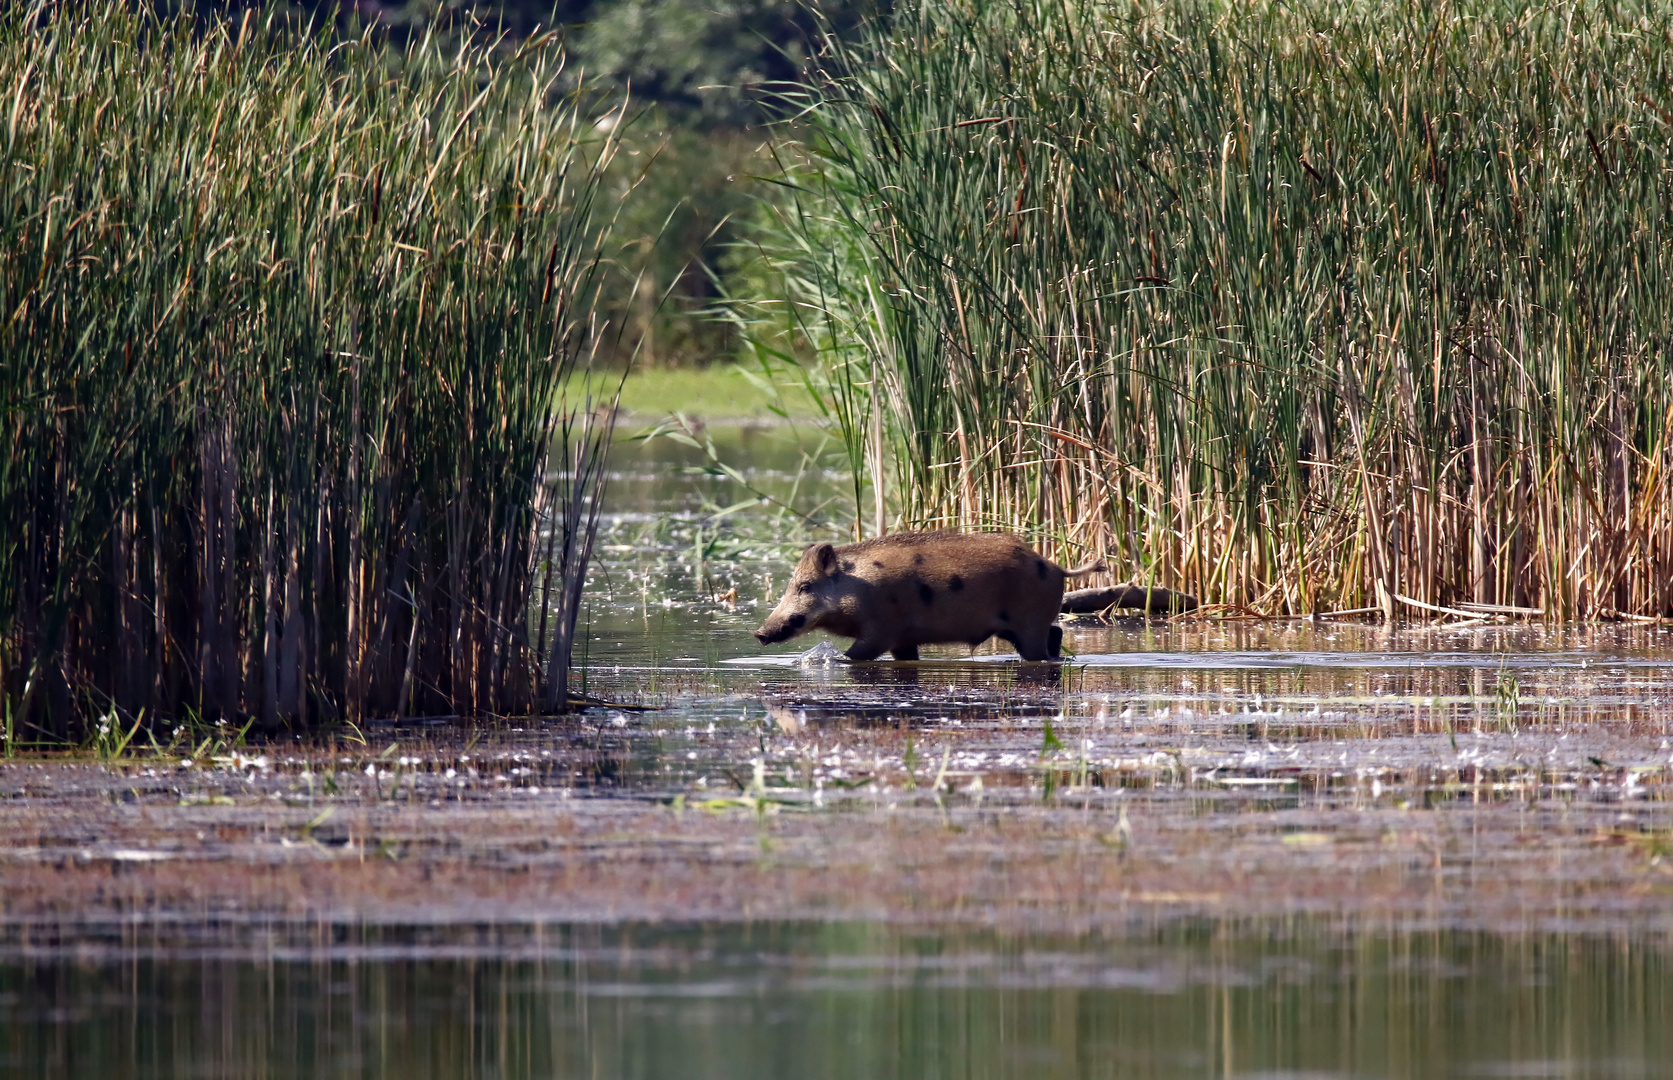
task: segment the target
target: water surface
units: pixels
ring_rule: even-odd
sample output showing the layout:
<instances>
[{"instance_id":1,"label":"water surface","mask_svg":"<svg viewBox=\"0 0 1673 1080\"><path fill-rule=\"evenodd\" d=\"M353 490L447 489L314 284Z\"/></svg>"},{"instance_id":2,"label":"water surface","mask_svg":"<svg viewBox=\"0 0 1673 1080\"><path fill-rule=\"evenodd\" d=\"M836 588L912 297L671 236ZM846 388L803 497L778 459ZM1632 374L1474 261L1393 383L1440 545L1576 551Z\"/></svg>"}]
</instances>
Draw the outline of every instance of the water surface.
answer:
<instances>
[{"instance_id":1,"label":"water surface","mask_svg":"<svg viewBox=\"0 0 1673 1080\"><path fill-rule=\"evenodd\" d=\"M31 1076L1155 1076L1670 1076L1668 947L1673 938L1673 635L1655 626L1398 625L1329 620L1072 624L1065 664L1022 664L1001 647L935 650L918 664L799 663L817 635L763 651L748 633L775 601L801 547L852 519L850 486L819 431L745 429L623 444L582 623L585 689L613 703L576 718L461 726L449 718L408 718L317 741L220 748L209 761L173 753L0 764L0 1073Z\"/></svg>"},{"instance_id":2,"label":"water surface","mask_svg":"<svg viewBox=\"0 0 1673 1080\"><path fill-rule=\"evenodd\" d=\"M111 931L73 947L10 944L0 979L0 1066L12 1075L517 1078L575 1076L728 1078L811 1077L1663 1077L1673 1052L1667 947L1605 938L1456 932L1365 933L1303 921L1275 924L1188 923L1116 936L1010 938L966 930L919 933L866 925L578 926L411 928L218 927L186 934Z\"/></svg>"}]
</instances>

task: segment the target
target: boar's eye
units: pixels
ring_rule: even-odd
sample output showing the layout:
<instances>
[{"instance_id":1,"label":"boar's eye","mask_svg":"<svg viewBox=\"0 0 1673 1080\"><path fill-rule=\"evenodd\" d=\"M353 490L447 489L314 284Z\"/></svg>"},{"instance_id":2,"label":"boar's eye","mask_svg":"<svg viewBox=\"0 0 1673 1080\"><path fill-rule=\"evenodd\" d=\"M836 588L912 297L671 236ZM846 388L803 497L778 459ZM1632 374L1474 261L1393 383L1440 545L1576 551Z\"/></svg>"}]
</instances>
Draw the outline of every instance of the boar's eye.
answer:
<instances>
[{"instance_id":1,"label":"boar's eye","mask_svg":"<svg viewBox=\"0 0 1673 1080\"><path fill-rule=\"evenodd\" d=\"M807 594L813 592L813 586L809 583L804 582L798 585L797 592L803 594Z\"/></svg>"}]
</instances>

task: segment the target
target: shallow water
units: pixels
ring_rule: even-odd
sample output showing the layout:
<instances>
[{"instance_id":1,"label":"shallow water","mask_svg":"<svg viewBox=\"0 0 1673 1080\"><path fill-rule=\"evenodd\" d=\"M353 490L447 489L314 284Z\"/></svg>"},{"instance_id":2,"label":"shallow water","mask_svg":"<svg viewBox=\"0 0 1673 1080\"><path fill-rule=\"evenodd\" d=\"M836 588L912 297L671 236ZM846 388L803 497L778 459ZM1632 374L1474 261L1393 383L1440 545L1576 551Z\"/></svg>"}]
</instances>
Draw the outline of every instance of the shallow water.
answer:
<instances>
[{"instance_id":1,"label":"shallow water","mask_svg":"<svg viewBox=\"0 0 1673 1080\"><path fill-rule=\"evenodd\" d=\"M171 755L0 764L0 1073L48 1076L1013 1076L1670 1076L1668 949L1673 940L1673 635L1657 627L1402 626L1292 622L1071 625L1065 664L1022 664L1002 648L944 649L916 664L798 664L817 635L763 652L748 633L773 604L803 543L839 537L847 485L815 433L756 429L712 434L731 476L698 448L663 439L621 447L583 625L586 690L620 704L571 720L459 728L444 717L374 725L331 742L226 748L206 764Z\"/></svg>"}]
</instances>

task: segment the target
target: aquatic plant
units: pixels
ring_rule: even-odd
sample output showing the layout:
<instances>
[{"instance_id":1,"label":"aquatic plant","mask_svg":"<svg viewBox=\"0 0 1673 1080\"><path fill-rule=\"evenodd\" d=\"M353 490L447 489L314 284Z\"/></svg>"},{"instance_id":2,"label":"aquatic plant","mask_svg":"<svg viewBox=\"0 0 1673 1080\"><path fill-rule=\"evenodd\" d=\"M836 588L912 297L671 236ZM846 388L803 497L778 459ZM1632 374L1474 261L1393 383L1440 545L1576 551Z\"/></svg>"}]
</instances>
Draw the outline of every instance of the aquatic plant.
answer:
<instances>
[{"instance_id":1,"label":"aquatic plant","mask_svg":"<svg viewBox=\"0 0 1673 1080\"><path fill-rule=\"evenodd\" d=\"M0 14L4 157L0 170L0 404L9 434L0 467L0 673L10 735L19 740L76 738L85 720L128 732L138 719L258 717L270 727L384 715L563 711L577 597L590 549L610 423L591 399L565 400L565 376L592 345L588 301L607 225L593 198L614 146L559 79L563 59L549 38L476 46L419 37L396 49L368 37L341 42L286 23L276 8L230 22L154 16L123 5L37 5Z\"/></svg>"},{"instance_id":2,"label":"aquatic plant","mask_svg":"<svg viewBox=\"0 0 1673 1080\"><path fill-rule=\"evenodd\" d=\"M831 38L820 91L794 104L817 138L777 250L807 337L821 348L831 375L828 401L872 491L874 532L895 523L1025 527L1075 560L1090 551L1115 556L1123 576L1273 613L1467 603L1534 609L1550 618L1673 614L1673 156L1673 26L1665 5L1574 0L1539 6L1511 2L1423 3L931 0L898 7L856 47Z\"/></svg>"}]
</instances>

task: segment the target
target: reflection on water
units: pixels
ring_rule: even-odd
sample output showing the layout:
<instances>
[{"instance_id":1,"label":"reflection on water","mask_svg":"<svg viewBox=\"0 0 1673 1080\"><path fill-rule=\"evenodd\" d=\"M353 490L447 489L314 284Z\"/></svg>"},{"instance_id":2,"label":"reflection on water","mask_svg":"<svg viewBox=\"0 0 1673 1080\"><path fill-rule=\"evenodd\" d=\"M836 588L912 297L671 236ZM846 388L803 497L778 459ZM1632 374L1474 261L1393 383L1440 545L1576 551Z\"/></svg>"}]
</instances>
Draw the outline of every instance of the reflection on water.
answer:
<instances>
[{"instance_id":1,"label":"reflection on water","mask_svg":"<svg viewBox=\"0 0 1673 1080\"><path fill-rule=\"evenodd\" d=\"M958 930L930 933L848 924L472 927L444 931L330 926L309 929L229 927L167 942L121 930L68 947L12 936L0 967L0 1069L11 1075L122 1077L667 1077L740 1079L794 1077L1647 1077L1667 1075L1673 1059L1673 989L1667 944L1547 935L1355 932L1304 919L1264 924L1192 923L1098 938L1008 937Z\"/></svg>"},{"instance_id":2,"label":"reflection on water","mask_svg":"<svg viewBox=\"0 0 1673 1080\"><path fill-rule=\"evenodd\" d=\"M1381 626L1309 621L1071 625L1066 664L1021 664L1002 648L927 650L924 662L797 665L818 634L763 653L751 635L805 542L837 538L848 490L808 432L716 432L723 470L700 448L660 439L621 447L580 630L588 691L659 708L458 729L445 719L378 725L323 744L273 744L203 760L0 762L0 1075L116 1077L967 1077L1673 1076L1673 800L1673 634L1660 627Z\"/></svg>"}]
</instances>

